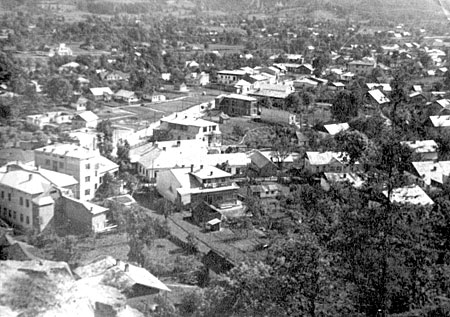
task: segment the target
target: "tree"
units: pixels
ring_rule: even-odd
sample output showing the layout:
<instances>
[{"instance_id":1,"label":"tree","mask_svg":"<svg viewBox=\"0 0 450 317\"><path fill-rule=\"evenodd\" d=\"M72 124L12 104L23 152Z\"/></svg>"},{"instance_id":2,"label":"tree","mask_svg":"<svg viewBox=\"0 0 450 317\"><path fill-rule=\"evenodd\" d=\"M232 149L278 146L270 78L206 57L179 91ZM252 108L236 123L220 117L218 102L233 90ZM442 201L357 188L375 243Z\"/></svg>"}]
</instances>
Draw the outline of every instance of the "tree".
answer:
<instances>
[{"instance_id":1,"label":"tree","mask_svg":"<svg viewBox=\"0 0 450 317\"><path fill-rule=\"evenodd\" d=\"M123 171L129 170L131 165L129 155L130 150L130 146L127 140L123 141L119 141L117 145L117 152L116 154L117 158L117 162L119 165L120 170Z\"/></svg>"},{"instance_id":2,"label":"tree","mask_svg":"<svg viewBox=\"0 0 450 317\"><path fill-rule=\"evenodd\" d=\"M339 92L334 99L331 109L332 116L339 122L346 122L350 119L356 117L358 114L359 109L357 97L350 91L345 90Z\"/></svg>"},{"instance_id":3,"label":"tree","mask_svg":"<svg viewBox=\"0 0 450 317\"><path fill-rule=\"evenodd\" d=\"M337 143L340 151L346 152L349 156L349 160L348 164L353 165L365 154L366 150L368 150L370 141L368 139L364 134L358 131L348 131L348 130L337 134L335 137Z\"/></svg>"},{"instance_id":4,"label":"tree","mask_svg":"<svg viewBox=\"0 0 450 317\"><path fill-rule=\"evenodd\" d=\"M99 142L99 146L100 154L108 158L111 158L111 154L113 149L112 138L113 133L111 121L109 120L104 120L100 122L99 122L97 126L97 131L99 132L98 136Z\"/></svg>"},{"instance_id":5,"label":"tree","mask_svg":"<svg viewBox=\"0 0 450 317\"><path fill-rule=\"evenodd\" d=\"M73 94L73 88L69 80L59 77L53 77L48 81L44 87L44 90L48 95L54 102L69 102Z\"/></svg>"}]
</instances>

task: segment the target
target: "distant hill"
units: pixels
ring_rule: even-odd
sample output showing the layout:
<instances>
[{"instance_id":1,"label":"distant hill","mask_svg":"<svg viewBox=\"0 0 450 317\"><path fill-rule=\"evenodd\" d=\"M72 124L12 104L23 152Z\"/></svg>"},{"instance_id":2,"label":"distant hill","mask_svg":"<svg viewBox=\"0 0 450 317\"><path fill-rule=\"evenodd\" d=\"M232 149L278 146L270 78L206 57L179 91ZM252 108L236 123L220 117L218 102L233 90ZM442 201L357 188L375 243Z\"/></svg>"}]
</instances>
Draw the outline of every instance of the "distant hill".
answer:
<instances>
[{"instance_id":1,"label":"distant hill","mask_svg":"<svg viewBox=\"0 0 450 317\"><path fill-rule=\"evenodd\" d=\"M349 16L361 19L368 19L381 17L394 18L413 20L426 18L427 20L445 18L439 4L439 0L250 0L246 1L238 0L191 0L204 10L232 12L245 11L255 13L274 13L283 14L293 10L298 9L305 14L311 14L317 11L328 12L337 18L345 18ZM441 0L445 2L448 0Z\"/></svg>"}]
</instances>

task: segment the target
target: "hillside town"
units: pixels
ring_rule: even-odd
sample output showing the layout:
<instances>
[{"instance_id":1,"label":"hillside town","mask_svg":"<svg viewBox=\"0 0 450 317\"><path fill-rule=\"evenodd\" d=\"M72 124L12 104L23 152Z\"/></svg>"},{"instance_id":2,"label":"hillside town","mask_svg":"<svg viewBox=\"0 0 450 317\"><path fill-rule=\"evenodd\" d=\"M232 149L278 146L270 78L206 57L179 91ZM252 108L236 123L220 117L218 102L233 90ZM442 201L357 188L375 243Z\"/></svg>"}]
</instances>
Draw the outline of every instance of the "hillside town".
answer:
<instances>
[{"instance_id":1,"label":"hillside town","mask_svg":"<svg viewBox=\"0 0 450 317\"><path fill-rule=\"evenodd\" d=\"M6 12L0 21L0 316L445 316L450 314L450 46L445 3L428 4L434 15L421 21L402 17L395 21L376 15L368 19L354 7L347 17L343 6L328 4L319 10L285 1L231 14L213 14L216 2L182 1L119 2L112 13L108 2L0 1ZM309 15L310 11L335 12L335 19ZM290 11L305 8L300 17Z\"/></svg>"}]
</instances>

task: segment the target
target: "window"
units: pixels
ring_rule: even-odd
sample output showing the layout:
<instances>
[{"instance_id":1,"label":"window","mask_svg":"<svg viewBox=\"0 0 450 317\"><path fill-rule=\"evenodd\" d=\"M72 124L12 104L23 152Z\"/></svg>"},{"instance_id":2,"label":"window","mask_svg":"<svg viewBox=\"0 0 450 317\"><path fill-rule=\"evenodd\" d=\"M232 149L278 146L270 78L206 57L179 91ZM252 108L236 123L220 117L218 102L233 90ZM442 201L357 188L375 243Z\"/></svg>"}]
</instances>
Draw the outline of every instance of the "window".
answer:
<instances>
[{"instance_id":1,"label":"window","mask_svg":"<svg viewBox=\"0 0 450 317\"><path fill-rule=\"evenodd\" d=\"M3 216L6 217L7 213L7 208L4 208L3 211Z\"/></svg>"},{"instance_id":2,"label":"window","mask_svg":"<svg viewBox=\"0 0 450 317\"><path fill-rule=\"evenodd\" d=\"M216 130L216 126L212 126L212 131L215 131Z\"/></svg>"},{"instance_id":3,"label":"window","mask_svg":"<svg viewBox=\"0 0 450 317\"><path fill-rule=\"evenodd\" d=\"M59 168L64 168L64 163L63 162L59 162Z\"/></svg>"},{"instance_id":4,"label":"window","mask_svg":"<svg viewBox=\"0 0 450 317\"><path fill-rule=\"evenodd\" d=\"M94 188L97 189L98 188L98 184L95 184Z\"/></svg>"},{"instance_id":5,"label":"window","mask_svg":"<svg viewBox=\"0 0 450 317\"><path fill-rule=\"evenodd\" d=\"M26 224L29 224L30 223L29 216L26 216Z\"/></svg>"},{"instance_id":6,"label":"window","mask_svg":"<svg viewBox=\"0 0 450 317\"><path fill-rule=\"evenodd\" d=\"M90 182L90 176L86 176L85 178L85 182Z\"/></svg>"},{"instance_id":7,"label":"window","mask_svg":"<svg viewBox=\"0 0 450 317\"><path fill-rule=\"evenodd\" d=\"M90 169L90 164L86 164L85 167L86 169Z\"/></svg>"},{"instance_id":8,"label":"window","mask_svg":"<svg viewBox=\"0 0 450 317\"><path fill-rule=\"evenodd\" d=\"M24 220L23 214L20 214L20 222L23 222Z\"/></svg>"},{"instance_id":9,"label":"window","mask_svg":"<svg viewBox=\"0 0 450 317\"><path fill-rule=\"evenodd\" d=\"M8 193L8 201L11 201L11 193Z\"/></svg>"},{"instance_id":10,"label":"window","mask_svg":"<svg viewBox=\"0 0 450 317\"><path fill-rule=\"evenodd\" d=\"M13 219L16 219L17 213L16 211L13 211Z\"/></svg>"},{"instance_id":11,"label":"window","mask_svg":"<svg viewBox=\"0 0 450 317\"><path fill-rule=\"evenodd\" d=\"M8 210L8 215L10 219L12 217L12 213L11 210Z\"/></svg>"},{"instance_id":12,"label":"window","mask_svg":"<svg viewBox=\"0 0 450 317\"><path fill-rule=\"evenodd\" d=\"M88 189L86 190L85 191L85 195L90 195L90 190Z\"/></svg>"},{"instance_id":13,"label":"window","mask_svg":"<svg viewBox=\"0 0 450 317\"><path fill-rule=\"evenodd\" d=\"M4 199L4 191L1 191L1 198Z\"/></svg>"},{"instance_id":14,"label":"window","mask_svg":"<svg viewBox=\"0 0 450 317\"><path fill-rule=\"evenodd\" d=\"M203 127L203 132L207 132L207 127Z\"/></svg>"},{"instance_id":15,"label":"window","mask_svg":"<svg viewBox=\"0 0 450 317\"><path fill-rule=\"evenodd\" d=\"M23 206L23 197L20 197L19 202L20 205Z\"/></svg>"},{"instance_id":16,"label":"window","mask_svg":"<svg viewBox=\"0 0 450 317\"><path fill-rule=\"evenodd\" d=\"M50 160L48 159L45 160L45 165L50 166Z\"/></svg>"},{"instance_id":17,"label":"window","mask_svg":"<svg viewBox=\"0 0 450 317\"><path fill-rule=\"evenodd\" d=\"M26 206L28 209L29 205L29 201L30 200L26 199Z\"/></svg>"}]
</instances>

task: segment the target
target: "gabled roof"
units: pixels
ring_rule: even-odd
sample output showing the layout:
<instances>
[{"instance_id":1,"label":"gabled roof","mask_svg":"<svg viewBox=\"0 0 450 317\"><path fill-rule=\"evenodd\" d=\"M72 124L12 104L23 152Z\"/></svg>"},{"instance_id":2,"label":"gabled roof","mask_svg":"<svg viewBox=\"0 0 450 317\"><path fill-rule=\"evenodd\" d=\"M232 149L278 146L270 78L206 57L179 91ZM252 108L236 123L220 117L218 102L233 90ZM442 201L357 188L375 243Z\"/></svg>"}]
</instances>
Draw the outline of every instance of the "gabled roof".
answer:
<instances>
[{"instance_id":1,"label":"gabled roof","mask_svg":"<svg viewBox=\"0 0 450 317\"><path fill-rule=\"evenodd\" d=\"M441 116L431 116L429 117L434 127L450 127L450 115L445 115Z\"/></svg>"},{"instance_id":2,"label":"gabled roof","mask_svg":"<svg viewBox=\"0 0 450 317\"><path fill-rule=\"evenodd\" d=\"M435 152L439 149L437 143L433 140L423 140L421 141L403 141L400 143L408 146L408 147L416 153L426 153Z\"/></svg>"},{"instance_id":3,"label":"gabled roof","mask_svg":"<svg viewBox=\"0 0 450 317\"><path fill-rule=\"evenodd\" d=\"M257 100L258 99L249 96L238 94L231 94L229 95L225 95L224 98L233 99L241 100L245 101L256 102Z\"/></svg>"},{"instance_id":4,"label":"gabled roof","mask_svg":"<svg viewBox=\"0 0 450 317\"><path fill-rule=\"evenodd\" d=\"M91 111L85 111L80 113L75 117L78 118L79 118L87 122L95 121L98 120L98 116L94 113Z\"/></svg>"},{"instance_id":5,"label":"gabled roof","mask_svg":"<svg viewBox=\"0 0 450 317\"><path fill-rule=\"evenodd\" d=\"M368 93L377 103L381 105L382 104L389 103L390 101L380 90L376 89L374 90L372 90L368 91Z\"/></svg>"},{"instance_id":6,"label":"gabled roof","mask_svg":"<svg viewBox=\"0 0 450 317\"><path fill-rule=\"evenodd\" d=\"M386 83L368 83L365 85L369 88L368 89L372 90L378 87L382 87L382 90L386 92L391 92L392 90L390 84Z\"/></svg>"},{"instance_id":7,"label":"gabled roof","mask_svg":"<svg viewBox=\"0 0 450 317\"><path fill-rule=\"evenodd\" d=\"M122 89L120 90L114 94L115 97L126 98L130 98L134 97L135 93L132 91L130 91Z\"/></svg>"},{"instance_id":8,"label":"gabled roof","mask_svg":"<svg viewBox=\"0 0 450 317\"><path fill-rule=\"evenodd\" d=\"M435 103L436 103L443 108L448 108L450 105L450 100L448 99L438 99L440 100L436 100Z\"/></svg>"},{"instance_id":9,"label":"gabled roof","mask_svg":"<svg viewBox=\"0 0 450 317\"><path fill-rule=\"evenodd\" d=\"M412 162L412 164L415 169L417 173L427 185L430 185L432 181L442 184L444 183L444 176L450 176L450 161L441 161L437 162L433 161L422 161L418 162Z\"/></svg>"},{"instance_id":10,"label":"gabled roof","mask_svg":"<svg viewBox=\"0 0 450 317\"><path fill-rule=\"evenodd\" d=\"M348 155L344 152L329 152L331 151L323 152L316 152L308 151L310 152L306 152L306 157L311 165L327 165L331 163L332 161L336 161L342 164L346 164L349 160Z\"/></svg>"},{"instance_id":11,"label":"gabled roof","mask_svg":"<svg viewBox=\"0 0 450 317\"><path fill-rule=\"evenodd\" d=\"M329 134L331 135L335 135L341 132L348 130L350 127L348 123L337 123L339 124L334 124L324 125L324 127Z\"/></svg>"},{"instance_id":12,"label":"gabled roof","mask_svg":"<svg viewBox=\"0 0 450 317\"><path fill-rule=\"evenodd\" d=\"M13 170L15 171L10 171L3 175L3 176L0 180L0 184L13 188L28 194L34 195L43 193L48 190L51 186L50 182L40 175L23 170Z\"/></svg>"},{"instance_id":13,"label":"gabled roof","mask_svg":"<svg viewBox=\"0 0 450 317\"><path fill-rule=\"evenodd\" d=\"M396 203L404 204L423 205L421 206L429 205L433 205L434 203L432 199L417 185L408 186L394 189L391 196L391 202ZM388 191L383 191L384 196L388 197Z\"/></svg>"},{"instance_id":14,"label":"gabled roof","mask_svg":"<svg viewBox=\"0 0 450 317\"><path fill-rule=\"evenodd\" d=\"M102 96L106 94L108 95L112 95L114 94L110 88L108 87L98 87L96 88L90 88L90 92L95 96Z\"/></svg>"}]
</instances>

